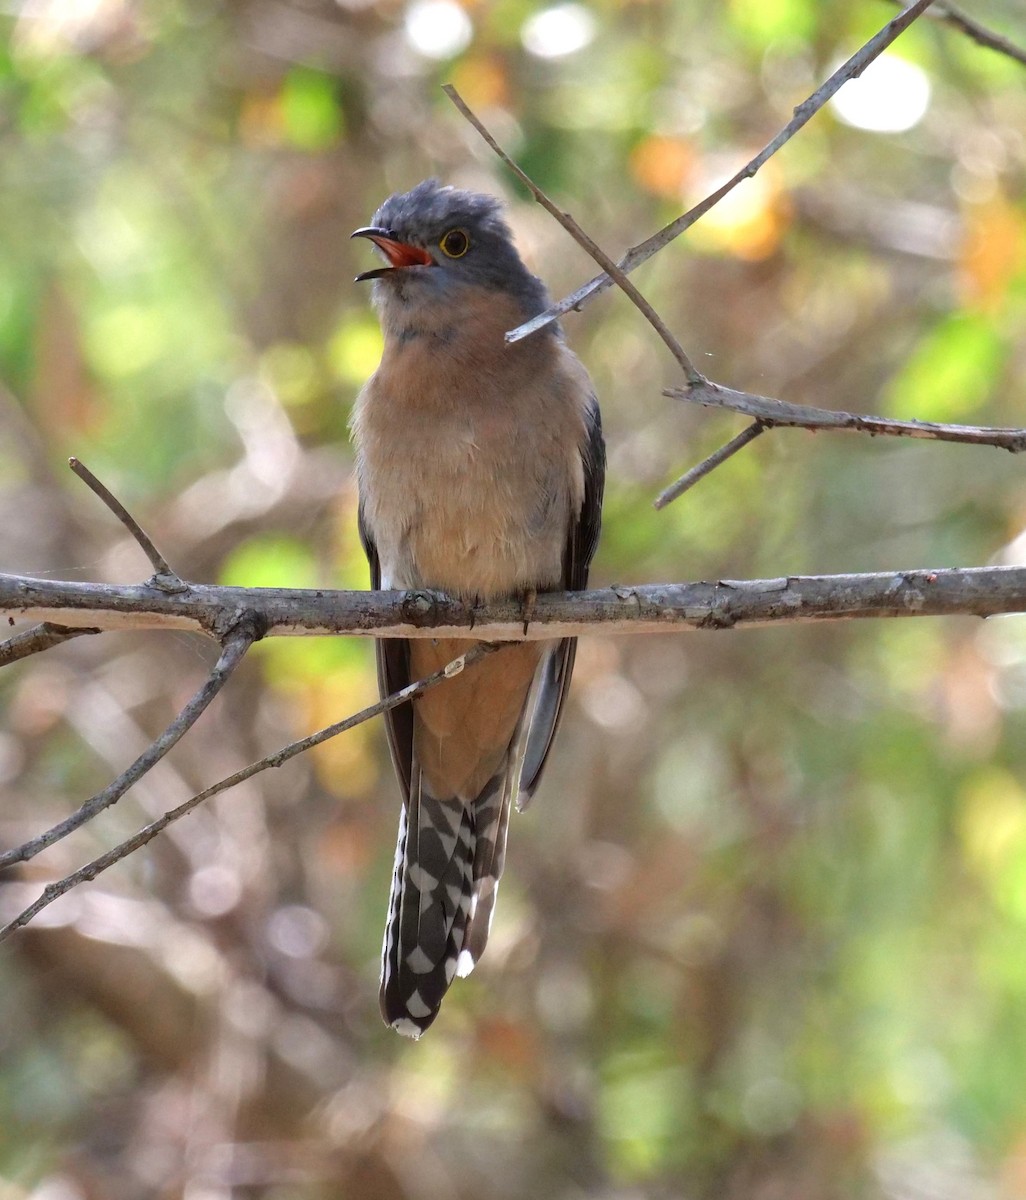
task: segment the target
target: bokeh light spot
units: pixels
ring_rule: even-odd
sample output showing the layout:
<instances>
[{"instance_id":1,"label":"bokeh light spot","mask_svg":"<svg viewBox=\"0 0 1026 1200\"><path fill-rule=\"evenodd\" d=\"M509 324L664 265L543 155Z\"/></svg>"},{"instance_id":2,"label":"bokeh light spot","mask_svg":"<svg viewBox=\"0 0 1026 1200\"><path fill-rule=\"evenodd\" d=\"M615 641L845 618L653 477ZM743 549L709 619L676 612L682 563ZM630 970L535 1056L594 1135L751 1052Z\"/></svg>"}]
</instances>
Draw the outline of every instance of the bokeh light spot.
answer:
<instances>
[{"instance_id":1,"label":"bokeh light spot","mask_svg":"<svg viewBox=\"0 0 1026 1200\"><path fill-rule=\"evenodd\" d=\"M473 27L469 17L460 5L451 0L421 0L408 8L405 21L406 36L414 49L424 57L436 60L452 58L462 52L470 43L473 33Z\"/></svg>"},{"instance_id":2,"label":"bokeh light spot","mask_svg":"<svg viewBox=\"0 0 1026 1200\"><path fill-rule=\"evenodd\" d=\"M831 102L838 117L847 124L867 131L887 133L903 132L912 128L922 120L929 106L931 95L931 86L926 73L918 66L896 56L884 54L869 65L859 77L844 84Z\"/></svg>"},{"instance_id":3,"label":"bokeh light spot","mask_svg":"<svg viewBox=\"0 0 1026 1200\"><path fill-rule=\"evenodd\" d=\"M565 3L541 10L526 20L521 31L521 40L526 50L537 57L554 58L570 55L586 47L595 38L596 24L592 14L585 6L574 3Z\"/></svg>"}]
</instances>

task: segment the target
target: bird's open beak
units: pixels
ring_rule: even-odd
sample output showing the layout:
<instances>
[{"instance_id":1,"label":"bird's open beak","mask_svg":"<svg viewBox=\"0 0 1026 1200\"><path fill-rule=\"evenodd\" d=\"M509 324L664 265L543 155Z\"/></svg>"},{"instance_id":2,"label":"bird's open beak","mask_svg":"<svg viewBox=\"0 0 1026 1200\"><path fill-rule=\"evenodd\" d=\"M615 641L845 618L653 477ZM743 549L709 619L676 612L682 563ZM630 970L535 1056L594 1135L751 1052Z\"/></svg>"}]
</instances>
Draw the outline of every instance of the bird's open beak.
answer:
<instances>
[{"instance_id":1,"label":"bird's open beak","mask_svg":"<svg viewBox=\"0 0 1026 1200\"><path fill-rule=\"evenodd\" d=\"M426 250L398 240L390 230L374 227L364 227L352 232L351 238L363 237L371 240L385 255L389 262L389 266L362 273L356 277L355 282L378 278L396 269L417 266L434 265L434 260Z\"/></svg>"}]
</instances>

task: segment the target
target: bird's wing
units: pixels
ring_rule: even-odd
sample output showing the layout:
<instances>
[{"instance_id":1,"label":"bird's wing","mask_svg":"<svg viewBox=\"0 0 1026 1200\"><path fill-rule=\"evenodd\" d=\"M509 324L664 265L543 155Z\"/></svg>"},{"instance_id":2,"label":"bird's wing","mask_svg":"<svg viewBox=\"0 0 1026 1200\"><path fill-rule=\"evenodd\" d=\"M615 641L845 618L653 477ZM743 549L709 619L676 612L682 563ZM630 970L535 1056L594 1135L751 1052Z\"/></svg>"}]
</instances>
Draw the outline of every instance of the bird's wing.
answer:
<instances>
[{"instance_id":1,"label":"bird's wing","mask_svg":"<svg viewBox=\"0 0 1026 1200\"><path fill-rule=\"evenodd\" d=\"M409 701L383 714L391 758L402 789L404 802L409 801L412 771L413 741L413 706ZM383 698L407 686L411 682L408 640L375 638L375 653L379 693ZM377 549L366 523L362 502L358 512L359 535L370 566L372 590L379 590L381 585L381 570Z\"/></svg>"},{"instance_id":2,"label":"bird's wing","mask_svg":"<svg viewBox=\"0 0 1026 1200\"><path fill-rule=\"evenodd\" d=\"M533 690L530 724L526 731L521 778L517 807L521 811L527 806L537 785L559 726L564 701L569 688L576 652L576 638L564 638L549 654L539 669L539 675ZM606 459L598 403L592 396L587 413L588 438L583 450L584 495L580 512L571 524L564 553L563 582L566 590L582 590L587 584L589 566L598 544Z\"/></svg>"}]
</instances>

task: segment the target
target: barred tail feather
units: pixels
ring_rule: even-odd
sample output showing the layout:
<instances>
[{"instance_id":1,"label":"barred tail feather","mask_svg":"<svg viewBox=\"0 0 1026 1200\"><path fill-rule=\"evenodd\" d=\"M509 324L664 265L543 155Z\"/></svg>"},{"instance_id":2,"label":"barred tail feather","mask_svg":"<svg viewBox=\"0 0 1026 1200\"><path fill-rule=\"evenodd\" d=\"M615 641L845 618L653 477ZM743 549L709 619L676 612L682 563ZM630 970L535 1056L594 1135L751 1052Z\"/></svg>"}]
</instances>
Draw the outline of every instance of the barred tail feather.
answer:
<instances>
[{"instance_id":1,"label":"barred tail feather","mask_svg":"<svg viewBox=\"0 0 1026 1200\"><path fill-rule=\"evenodd\" d=\"M513 774L504 768L495 775L478 798L469 805L458 799L438 800L428 792L422 777L416 771L408 805L402 810L383 951L380 1005L385 1022L402 1034L417 1038L431 1025L455 976L469 974L485 949L504 860L507 830L514 786Z\"/></svg>"},{"instance_id":2,"label":"barred tail feather","mask_svg":"<svg viewBox=\"0 0 1026 1200\"><path fill-rule=\"evenodd\" d=\"M384 1021L401 1033L417 1038L430 1026L456 973L457 961L462 948L471 905L475 835L471 810L459 799L439 800L428 793L419 774L411 786L410 800L401 817L383 954L380 1005Z\"/></svg>"},{"instance_id":3,"label":"barred tail feather","mask_svg":"<svg viewBox=\"0 0 1026 1200\"><path fill-rule=\"evenodd\" d=\"M475 843L472 873L472 892L468 921L457 965L457 973L461 978L470 974L484 951L490 931L499 882L504 864L509 817L515 782L514 773L508 769L494 776L485 792L479 797L474 806Z\"/></svg>"}]
</instances>

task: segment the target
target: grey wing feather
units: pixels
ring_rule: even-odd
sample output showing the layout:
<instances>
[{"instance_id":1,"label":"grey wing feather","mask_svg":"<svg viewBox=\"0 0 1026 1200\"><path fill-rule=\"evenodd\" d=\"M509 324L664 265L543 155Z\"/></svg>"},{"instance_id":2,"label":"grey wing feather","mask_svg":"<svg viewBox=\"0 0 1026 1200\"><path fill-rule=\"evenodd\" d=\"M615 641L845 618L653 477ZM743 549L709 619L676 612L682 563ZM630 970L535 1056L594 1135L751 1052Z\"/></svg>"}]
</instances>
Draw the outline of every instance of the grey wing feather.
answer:
<instances>
[{"instance_id":1,"label":"grey wing feather","mask_svg":"<svg viewBox=\"0 0 1026 1200\"><path fill-rule=\"evenodd\" d=\"M409 800L412 771L413 737L413 703L406 703L390 710L383 715L391 758L402 789L404 802ZM376 638L375 643L375 654L379 694L384 697L402 689L410 684L409 649L408 640ZM381 573L377 549L366 523L362 502L358 512L358 525L361 542L369 563L372 589L380 590Z\"/></svg>"},{"instance_id":2,"label":"grey wing feather","mask_svg":"<svg viewBox=\"0 0 1026 1200\"><path fill-rule=\"evenodd\" d=\"M570 684L576 652L576 638L561 639L542 664L532 698L533 708L525 746L517 808L522 811L528 804L538 783L560 723L563 706ZM585 489L581 510L570 528L564 555L563 582L566 590L580 590L586 587L590 563L597 546L600 529L606 458L598 405L593 396L588 413L588 440L584 454Z\"/></svg>"}]
</instances>

